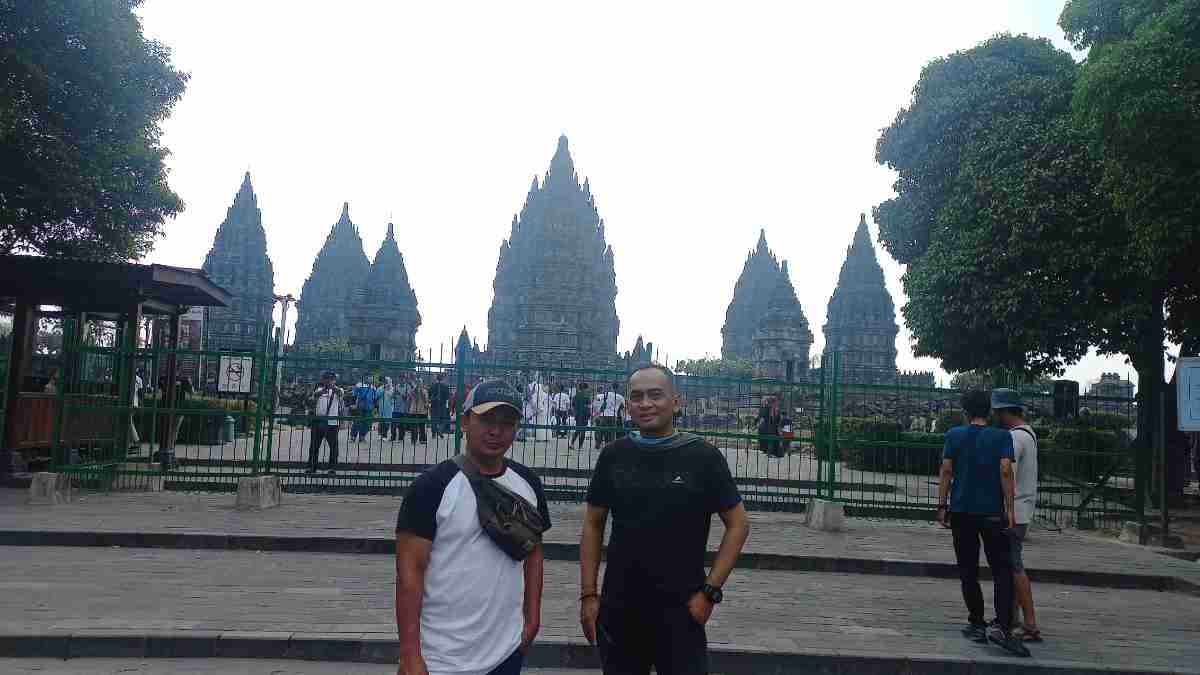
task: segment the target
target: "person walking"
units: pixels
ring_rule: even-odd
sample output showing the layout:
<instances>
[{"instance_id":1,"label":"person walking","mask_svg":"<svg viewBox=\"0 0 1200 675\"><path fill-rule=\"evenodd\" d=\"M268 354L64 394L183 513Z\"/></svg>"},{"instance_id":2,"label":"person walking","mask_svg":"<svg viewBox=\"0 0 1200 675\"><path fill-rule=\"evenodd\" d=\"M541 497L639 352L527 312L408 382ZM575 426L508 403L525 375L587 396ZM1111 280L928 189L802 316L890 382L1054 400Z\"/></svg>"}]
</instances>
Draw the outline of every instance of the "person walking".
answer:
<instances>
[{"instance_id":1,"label":"person walking","mask_svg":"<svg viewBox=\"0 0 1200 675\"><path fill-rule=\"evenodd\" d=\"M1015 526L1014 499L1013 438L1011 432L987 426L991 402L988 392L969 391L963 394L961 403L967 424L952 428L946 433L938 492L937 519L944 524L949 519L963 595L968 612L968 625L962 629L963 636L980 643L990 642L1018 656L1029 656L1029 649L1011 632L1014 604L1010 530ZM984 601L979 581L979 551L981 541L993 577L996 620L989 625L984 622Z\"/></svg>"},{"instance_id":2,"label":"person walking","mask_svg":"<svg viewBox=\"0 0 1200 675\"><path fill-rule=\"evenodd\" d=\"M581 382L578 386L573 401L575 424L575 430L569 445L583 449L587 429L591 420L592 396L588 382Z\"/></svg>"},{"instance_id":3,"label":"person walking","mask_svg":"<svg viewBox=\"0 0 1200 675\"><path fill-rule=\"evenodd\" d=\"M554 386L554 393L551 397L551 402L553 414L555 422L555 438L564 438L569 437L570 433L567 427L567 418L571 415L572 401L571 396L568 394L564 385L560 384Z\"/></svg>"},{"instance_id":4,"label":"person walking","mask_svg":"<svg viewBox=\"0 0 1200 675\"><path fill-rule=\"evenodd\" d=\"M598 459L587 495L580 549L581 572L580 621L586 640L597 647L605 675L647 675L652 665L659 675L691 675L708 673L707 641L704 628L716 605L723 601L723 587L750 532L746 512L724 454L698 436L675 431L672 420L679 399L670 369L650 365L633 372L628 383L629 404L637 431L607 445ZM705 574L705 552L713 513L721 518L726 528L711 569ZM604 533L610 514L613 523L602 590L597 583Z\"/></svg>"},{"instance_id":5,"label":"person walking","mask_svg":"<svg viewBox=\"0 0 1200 675\"><path fill-rule=\"evenodd\" d=\"M414 445L418 443L427 444L426 426L428 421L430 409L429 395L426 389L418 379L412 383L409 396L409 429Z\"/></svg>"},{"instance_id":6,"label":"person walking","mask_svg":"<svg viewBox=\"0 0 1200 675\"><path fill-rule=\"evenodd\" d=\"M448 431L450 391L448 386L444 381L443 373L437 373L434 383L430 385L429 394L431 408L432 434L435 439L443 437Z\"/></svg>"},{"instance_id":7,"label":"person walking","mask_svg":"<svg viewBox=\"0 0 1200 675\"><path fill-rule=\"evenodd\" d=\"M384 376L381 380L381 384L376 390L376 405L379 415L379 420L377 429L379 437L384 440L388 439L390 426L391 436L394 440L395 434L394 424L391 424L397 401L397 389L393 384L390 377Z\"/></svg>"},{"instance_id":8,"label":"person walking","mask_svg":"<svg viewBox=\"0 0 1200 675\"><path fill-rule=\"evenodd\" d=\"M342 390L336 386L337 374L332 371L326 371L322 374L320 382L309 398L309 408L312 412L310 423L310 445L308 467L306 473L313 474L317 473L319 456L322 440L329 444L329 456L328 471L329 475L335 475L338 457L338 433L340 426L339 418L342 414L343 394Z\"/></svg>"},{"instance_id":9,"label":"person walking","mask_svg":"<svg viewBox=\"0 0 1200 675\"><path fill-rule=\"evenodd\" d=\"M778 396L769 396L763 400L756 421L756 425L759 436L758 442L760 451L770 456L781 457L779 437L782 421Z\"/></svg>"},{"instance_id":10,"label":"person walking","mask_svg":"<svg viewBox=\"0 0 1200 675\"><path fill-rule=\"evenodd\" d=\"M1014 526L1011 530L1011 559L1014 581L1014 593L1017 607L1022 611L1023 624L1013 632L1015 636L1027 643L1035 643L1044 641L1037 623L1031 584L1023 563L1023 546L1036 509L1038 484L1038 450L1036 433L1024 420L1024 407L1020 394L1012 389L998 388L991 393L991 407L1000 426L1009 430L1012 436L1014 455Z\"/></svg>"},{"instance_id":11,"label":"person walking","mask_svg":"<svg viewBox=\"0 0 1200 675\"><path fill-rule=\"evenodd\" d=\"M543 532L550 527L550 517L541 482L533 471L507 457L519 425L521 398L515 389L503 381L485 381L476 386L466 399L462 421L466 439L464 455L444 461L419 476L405 494L397 519L395 608L399 643L399 675L509 675L519 673L526 653L540 628L544 560L540 539L531 545L524 560L517 560L481 527L478 506L488 504L485 488L505 490L525 508L536 511Z\"/></svg>"},{"instance_id":12,"label":"person walking","mask_svg":"<svg viewBox=\"0 0 1200 675\"><path fill-rule=\"evenodd\" d=\"M399 440L402 444L410 427L411 420L410 416L413 386L406 376L398 390L396 401L393 410L393 431L390 441Z\"/></svg>"},{"instance_id":13,"label":"person walking","mask_svg":"<svg viewBox=\"0 0 1200 675\"><path fill-rule=\"evenodd\" d=\"M350 442L360 442L366 439L371 426L370 420L373 415L376 402L376 389L370 382L370 378L365 378L356 384L352 391L354 399L354 421L351 428L350 437Z\"/></svg>"},{"instance_id":14,"label":"person walking","mask_svg":"<svg viewBox=\"0 0 1200 675\"><path fill-rule=\"evenodd\" d=\"M621 383L613 383L611 387L601 398L597 421L597 426L601 428L597 430L597 447L601 447L614 440L618 437L615 427L623 423L623 410L625 403L624 397L619 393Z\"/></svg>"}]
</instances>

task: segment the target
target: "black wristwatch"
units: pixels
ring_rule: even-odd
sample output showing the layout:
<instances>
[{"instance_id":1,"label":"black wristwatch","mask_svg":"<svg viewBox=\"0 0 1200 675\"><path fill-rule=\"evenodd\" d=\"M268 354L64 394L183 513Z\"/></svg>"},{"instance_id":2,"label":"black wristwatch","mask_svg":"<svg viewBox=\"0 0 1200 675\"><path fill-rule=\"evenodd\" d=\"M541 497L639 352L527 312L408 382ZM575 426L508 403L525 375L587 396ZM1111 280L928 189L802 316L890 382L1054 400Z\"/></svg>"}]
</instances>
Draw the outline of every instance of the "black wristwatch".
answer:
<instances>
[{"instance_id":1,"label":"black wristwatch","mask_svg":"<svg viewBox=\"0 0 1200 675\"><path fill-rule=\"evenodd\" d=\"M704 594L713 605L721 603L723 599L723 593L721 588L706 583L700 588L700 592Z\"/></svg>"}]
</instances>

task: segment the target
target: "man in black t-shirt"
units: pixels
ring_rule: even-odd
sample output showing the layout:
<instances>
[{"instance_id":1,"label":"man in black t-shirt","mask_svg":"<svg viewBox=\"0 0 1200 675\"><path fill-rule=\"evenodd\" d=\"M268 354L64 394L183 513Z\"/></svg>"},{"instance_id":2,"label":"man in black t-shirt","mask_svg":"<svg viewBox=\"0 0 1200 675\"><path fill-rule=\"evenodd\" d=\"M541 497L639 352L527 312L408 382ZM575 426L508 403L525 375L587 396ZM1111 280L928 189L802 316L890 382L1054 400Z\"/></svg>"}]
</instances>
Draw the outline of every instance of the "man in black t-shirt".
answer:
<instances>
[{"instance_id":1,"label":"man in black t-shirt","mask_svg":"<svg viewBox=\"0 0 1200 675\"><path fill-rule=\"evenodd\" d=\"M606 675L646 675L653 665L659 675L691 675L709 672L704 625L723 598L722 588L749 534L746 512L723 453L697 436L673 430L673 417L680 403L671 371L658 365L636 370L629 379L627 406L639 431L606 445L598 459L588 493L581 542L581 623L588 642L597 645ZM711 570L705 575L704 560L712 514L717 513L727 528ZM602 593L596 590L603 535L610 512L613 523Z\"/></svg>"}]
</instances>

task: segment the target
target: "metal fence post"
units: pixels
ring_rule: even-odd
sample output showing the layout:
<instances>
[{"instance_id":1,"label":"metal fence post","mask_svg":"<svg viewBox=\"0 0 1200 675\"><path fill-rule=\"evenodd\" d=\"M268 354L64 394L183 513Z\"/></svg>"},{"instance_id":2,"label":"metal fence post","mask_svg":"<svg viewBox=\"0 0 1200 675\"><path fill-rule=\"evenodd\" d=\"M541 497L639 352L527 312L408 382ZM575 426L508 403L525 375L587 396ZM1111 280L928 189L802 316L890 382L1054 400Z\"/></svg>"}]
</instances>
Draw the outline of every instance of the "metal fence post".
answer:
<instances>
[{"instance_id":1,"label":"metal fence post","mask_svg":"<svg viewBox=\"0 0 1200 675\"><path fill-rule=\"evenodd\" d=\"M839 459L838 439L839 425L838 421L839 403L839 380L840 358L839 352L835 351L831 353L832 360L830 384L831 391L830 416L829 463L827 491L829 500L835 499L836 471L837 463Z\"/></svg>"},{"instance_id":2,"label":"metal fence post","mask_svg":"<svg viewBox=\"0 0 1200 675\"><path fill-rule=\"evenodd\" d=\"M455 423L454 432L454 440L455 454L461 453L462 429L462 404L465 398L467 356L469 348L465 335L460 335L455 351L455 378L456 386L454 398Z\"/></svg>"},{"instance_id":3,"label":"metal fence post","mask_svg":"<svg viewBox=\"0 0 1200 675\"><path fill-rule=\"evenodd\" d=\"M256 406L254 416L255 426L252 461L251 467L253 475L258 475L260 471L261 457L262 427L262 417L264 401L264 391L266 383L267 354L270 342L270 327L269 322L261 326L263 335L260 344L260 348L254 356L254 363L257 368L256 389Z\"/></svg>"}]
</instances>

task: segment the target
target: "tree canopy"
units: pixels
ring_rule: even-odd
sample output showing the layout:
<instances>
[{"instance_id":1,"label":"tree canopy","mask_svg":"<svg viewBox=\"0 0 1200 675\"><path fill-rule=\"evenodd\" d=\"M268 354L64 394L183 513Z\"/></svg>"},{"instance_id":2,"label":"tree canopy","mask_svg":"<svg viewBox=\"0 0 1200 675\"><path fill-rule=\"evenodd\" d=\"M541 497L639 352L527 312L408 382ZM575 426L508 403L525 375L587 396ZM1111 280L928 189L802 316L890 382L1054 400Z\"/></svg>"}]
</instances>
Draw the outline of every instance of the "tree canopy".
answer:
<instances>
[{"instance_id":1,"label":"tree canopy","mask_svg":"<svg viewBox=\"0 0 1200 675\"><path fill-rule=\"evenodd\" d=\"M686 359L677 361L674 370L678 373L696 376L719 377L752 377L754 373L754 363L746 359L736 358L715 358L705 357L697 359Z\"/></svg>"},{"instance_id":2,"label":"tree canopy","mask_svg":"<svg viewBox=\"0 0 1200 675\"><path fill-rule=\"evenodd\" d=\"M1043 40L1004 35L928 64L915 88L912 101L878 139L877 160L898 171L897 196L874 209L885 249L907 268L903 281L909 300L902 311L916 339L918 354L940 357L949 371L1011 367L1031 374L1056 373L1094 346L1102 353L1127 353L1139 374L1139 395L1156 401L1163 385L1163 357L1166 338L1184 343L1186 352L1200 346L1200 149L1200 0L1069 0L1059 22L1077 48L1091 50L1081 65ZM1143 432L1158 428L1154 419L1141 419ZM1158 406L1143 405L1138 410L1156 416Z\"/></svg>"},{"instance_id":3,"label":"tree canopy","mask_svg":"<svg viewBox=\"0 0 1200 675\"><path fill-rule=\"evenodd\" d=\"M1098 188L1102 172L1087 141L1071 124L1072 88L1080 66L1047 41L1004 35L926 65L915 88L911 105L901 111L877 142L877 159L897 171L896 196L874 209L883 247L907 268L902 281L909 300L901 312L914 336L917 355L940 357L946 370L963 371L1002 367L1034 374L1054 373L1085 355L1094 336L1090 318L1107 311L1125 273L1114 255L1128 244L1126 232Z\"/></svg>"},{"instance_id":4,"label":"tree canopy","mask_svg":"<svg viewBox=\"0 0 1200 675\"><path fill-rule=\"evenodd\" d=\"M164 220L184 208L181 199L169 188L164 161L168 151L160 145L160 125L184 91L187 75L171 67L169 49L144 37L134 10L142 0L38 0L0 0L0 167L0 252L29 252L53 256L75 256L135 260L149 252Z\"/></svg>"}]
</instances>

